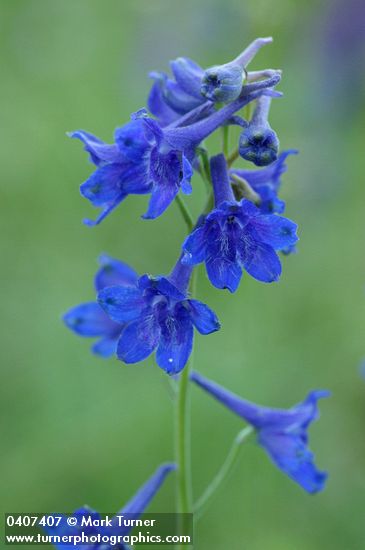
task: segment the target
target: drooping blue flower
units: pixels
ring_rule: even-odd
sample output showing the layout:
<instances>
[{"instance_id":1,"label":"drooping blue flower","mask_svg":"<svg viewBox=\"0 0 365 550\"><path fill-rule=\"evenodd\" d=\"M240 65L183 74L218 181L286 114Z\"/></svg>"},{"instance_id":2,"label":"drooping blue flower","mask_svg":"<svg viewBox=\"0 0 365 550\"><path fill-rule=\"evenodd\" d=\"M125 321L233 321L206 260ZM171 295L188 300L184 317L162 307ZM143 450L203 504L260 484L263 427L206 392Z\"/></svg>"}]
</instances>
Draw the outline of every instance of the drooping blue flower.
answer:
<instances>
[{"instance_id":1,"label":"drooping blue flower","mask_svg":"<svg viewBox=\"0 0 365 550\"><path fill-rule=\"evenodd\" d=\"M143 360L149 356L156 350L156 360L158 365L169 374L176 374L183 369L192 351L194 326L201 334L208 334L221 328L214 312L200 301L188 298L187 291L192 268L184 265L179 260L170 275L166 277L153 277L149 275L143 275L134 286L122 284L102 289L98 296L98 302L112 320L125 325L118 342L117 351L118 358L126 363L135 363Z\"/></svg>"},{"instance_id":2,"label":"drooping blue flower","mask_svg":"<svg viewBox=\"0 0 365 550\"><path fill-rule=\"evenodd\" d=\"M109 357L114 355L119 337L123 328L121 324L111 320L96 301L81 304L70 309L63 317L63 319L67 327L80 336L84 337L93 338L98 337L99 339L91 348L94 353L104 357ZM106 287L121 284L128 286L136 283L138 277L134 270L124 263L103 254L99 259L101 266L95 276L94 282L96 293Z\"/></svg>"},{"instance_id":3,"label":"drooping blue flower","mask_svg":"<svg viewBox=\"0 0 365 550\"><path fill-rule=\"evenodd\" d=\"M277 196L281 186L281 175L286 172L287 168L286 161L287 157L292 154L297 154L298 151L292 149L284 151L280 154L277 160L268 166L258 170L240 169L234 169L230 170L230 175L234 174L247 181L252 188L259 196L261 200L259 207L262 212L266 214L277 213L283 213L285 209L285 202Z\"/></svg>"},{"instance_id":4,"label":"drooping blue flower","mask_svg":"<svg viewBox=\"0 0 365 550\"><path fill-rule=\"evenodd\" d=\"M262 96L257 100L257 104L254 113L250 122L246 128L242 132L239 139L239 152L240 156L258 166L265 166L270 164L277 159L279 147L279 140L277 135L270 126L268 121L268 117L271 100L270 96Z\"/></svg>"},{"instance_id":5,"label":"drooping blue flower","mask_svg":"<svg viewBox=\"0 0 365 550\"><path fill-rule=\"evenodd\" d=\"M281 264L276 251L284 249L294 244L297 240L296 232L297 226L289 219L273 214L263 214L260 209L247 199L237 202L234 198L228 176L225 157L221 154L211 158L211 168L212 180L215 198L215 207L201 222L185 240L182 247L184 252L183 262L191 266L205 261L208 276L212 284L218 288L222 289L226 288L233 292L237 289L242 275L242 268L257 280L268 283L279 280L281 272Z\"/></svg>"},{"instance_id":6,"label":"drooping blue flower","mask_svg":"<svg viewBox=\"0 0 365 550\"><path fill-rule=\"evenodd\" d=\"M272 42L272 37L266 38L259 38L254 41L236 58L232 61L222 65L211 67L204 72L201 82L201 93L208 99L215 102L228 102L233 101L238 98L241 92L245 78L247 75L246 68L249 63L254 57L261 47Z\"/></svg>"},{"instance_id":7,"label":"drooping blue flower","mask_svg":"<svg viewBox=\"0 0 365 550\"><path fill-rule=\"evenodd\" d=\"M307 431L311 422L317 419L319 414L317 406L318 399L330 396L330 392L323 390L311 391L304 401L287 410L283 409L274 409L260 406L245 400L204 377L195 371L190 377L193 381L232 411L254 427L257 433L257 441L264 449L277 467L309 493L315 493L323 489L327 478L327 473L319 471L315 466L313 454L308 447L308 438Z\"/></svg>"},{"instance_id":8,"label":"drooping blue flower","mask_svg":"<svg viewBox=\"0 0 365 550\"><path fill-rule=\"evenodd\" d=\"M82 526L82 520L87 521L90 516L92 522L102 519L99 513L86 506L76 510L72 515L78 520L76 526L71 526L67 524L67 517L62 514L49 514L62 519L57 526L45 526L44 529L49 536L57 536L61 537L79 536L84 532L87 537L96 536L100 534L101 537L111 537L108 543L104 542L87 544L83 543L74 545L71 538L70 544L64 543L56 543L55 546L63 550L110 550L114 549L123 550L129 549L129 545L123 543L121 538L118 544L118 537L127 537L133 528L133 524L130 526L124 526L119 527L119 522L116 517L111 520L112 526ZM137 519L144 511L162 485L167 475L177 467L172 463L167 463L161 465L125 506L115 516L124 516L125 519L130 520Z\"/></svg>"}]
</instances>

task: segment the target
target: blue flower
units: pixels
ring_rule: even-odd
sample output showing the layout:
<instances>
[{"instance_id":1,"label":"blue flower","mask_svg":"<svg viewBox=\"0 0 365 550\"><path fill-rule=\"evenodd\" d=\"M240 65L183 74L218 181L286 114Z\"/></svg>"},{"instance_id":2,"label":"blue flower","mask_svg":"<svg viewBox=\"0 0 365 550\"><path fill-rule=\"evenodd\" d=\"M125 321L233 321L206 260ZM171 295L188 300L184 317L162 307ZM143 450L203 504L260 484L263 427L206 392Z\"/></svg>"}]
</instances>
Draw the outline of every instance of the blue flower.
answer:
<instances>
[{"instance_id":1,"label":"blue flower","mask_svg":"<svg viewBox=\"0 0 365 550\"><path fill-rule=\"evenodd\" d=\"M145 127L142 121L134 120L115 131L115 145L105 144L93 135L83 131L77 131L70 134L70 136L81 140L85 146L85 150L90 154L90 160L98 167L95 171L80 187L81 194L90 201L93 206L101 208L101 212L95 221L87 219L83 222L88 225L97 225L130 194L148 194L151 190L152 182L144 177L148 167L148 160L145 154L149 146L149 140L145 133Z\"/></svg>"},{"instance_id":2,"label":"blue flower","mask_svg":"<svg viewBox=\"0 0 365 550\"><path fill-rule=\"evenodd\" d=\"M277 197L281 186L281 176L287 169L286 160L289 155L293 154L297 154L297 150L288 150L282 152L276 161L264 168L258 170L236 169L229 170L231 175L237 175L241 178L247 181L252 188L259 196L261 200L259 205L262 212L266 214L277 213L283 213L285 209L285 202Z\"/></svg>"},{"instance_id":3,"label":"blue flower","mask_svg":"<svg viewBox=\"0 0 365 550\"><path fill-rule=\"evenodd\" d=\"M262 407L243 399L195 372L190 376L194 382L255 428L257 432L257 441L266 451L276 466L308 492L315 493L323 489L327 478L327 473L318 471L314 463L314 457L307 444L308 440L307 430L312 421L318 418L317 400L321 398L328 397L331 392L318 390L310 392L304 401L287 410Z\"/></svg>"},{"instance_id":4,"label":"blue flower","mask_svg":"<svg viewBox=\"0 0 365 550\"><path fill-rule=\"evenodd\" d=\"M97 526L97 521L95 526L91 525L86 527L81 525L83 517L87 521L90 516L92 522L102 519L99 513L86 506L76 510L71 516L78 518L77 526L69 526L67 523L67 518L61 514L51 514L62 518L57 526L49 527L51 526L44 527L48 536L81 536L82 531L89 537L98 535L113 538L107 543L103 542L97 543L84 544L62 543L55 544L56 548L64 550L74 549L79 550L111 550L116 548L119 550L125 550L130 547L124 543L112 544L113 539L117 542L117 537L127 537L134 526L123 526L119 527L119 522L116 517L111 520L112 526ZM162 485L167 475L176 468L175 464L171 463L162 464L139 490L131 500L118 512L117 516L124 516L126 520L135 520L141 515Z\"/></svg>"},{"instance_id":5,"label":"blue flower","mask_svg":"<svg viewBox=\"0 0 365 550\"><path fill-rule=\"evenodd\" d=\"M242 90L243 84L245 79L248 75L246 71L247 66L262 46L271 42L273 38L259 38L250 44L237 58L230 62L225 64L208 68L203 74L201 88L201 93L208 99L215 102L230 102L238 98Z\"/></svg>"},{"instance_id":6,"label":"blue flower","mask_svg":"<svg viewBox=\"0 0 365 550\"><path fill-rule=\"evenodd\" d=\"M124 326L110 319L96 301L81 304L70 309L63 317L66 326L78 335L83 337L100 338L91 348L94 353L104 357L110 357L115 353L117 342ZM127 265L106 255L102 255L99 259L101 266L96 274L94 282L97 293L106 287L118 284L131 285L136 283L137 279L137 274Z\"/></svg>"},{"instance_id":7,"label":"blue flower","mask_svg":"<svg viewBox=\"0 0 365 550\"><path fill-rule=\"evenodd\" d=\"M257 101L257 105L252 118L249 124L241 133L239 141L239 152L240 156L258 166L265 166L274 162L277 158L279 147L279 141L277 135L272 129L267 121L271 101L271 97L267 96L262 96Z\"/></svg>"},{"instance_id":8,"label":"blue flower","mask_svg":"<svg viewBox=\"0 0 365 550\"><path fill-rule=\"evenodd\" d=\"M205 261L208 276L212 284L218 288L222 289L226 288L233 292L237 289L242 275L242 267L257 280L268 283L279 280L281 272L281 264L278 256L275 251L284 249L294 244L297 240L296 232L297 226L290 220L273 214L265 215L253 203L245 199L240 202L235 201L228 177L225 159L222 154L211 158L211 167L212 179L215 197L215 208L205 217L194 231L187 237L182 246L184 253L183 262L191 266Z\"/></svg>"},{"instance_id":9,"label":"blue flower","mask_svg":"<svg viewBox=\"0 0 365 550\"><path fill-rule=\"evenodd\" d=\"M192 351L194 326L202 334L208 334L221 328L214 312L199 300L187 299L187 289L191 274L192 267L182 265L180 259L171 274L167 277L152 277L148 275L143 275L134 286L123 284L105 288L99 292L98 302L112 320L125 325L118 342L117 351L118 358L126 363L134 363L144 360L156 350L156 360L158 365L169 374L175 374L181 371L185 365Z\"/></svg>"},{"instance_id":10,"label":"blue flower","mask_svg":"<svg viewBox=\"0 0 365 550\"><path fill-rule=\"evenodd\" d=\"M97 169L86 182L80 186L81 194L89 200L94 206L103 208L96 221L84 220L87 225L94 225L99 223L130 194L144 194L151 193L150 205L144 218L156 218L167 208L181 188L184 193L191 193L191 186L192 166L182 151L172 147L164 139L162 128L154 121L147 118L144 110L134 115L132 121L115 131L116 146L105 145L83 132L74 132L71 137L77 137L85 143L85 148L90 154L91 160L97 164ZM94 147L97 142L98 148Z\"/></svg>"}]
</instances>

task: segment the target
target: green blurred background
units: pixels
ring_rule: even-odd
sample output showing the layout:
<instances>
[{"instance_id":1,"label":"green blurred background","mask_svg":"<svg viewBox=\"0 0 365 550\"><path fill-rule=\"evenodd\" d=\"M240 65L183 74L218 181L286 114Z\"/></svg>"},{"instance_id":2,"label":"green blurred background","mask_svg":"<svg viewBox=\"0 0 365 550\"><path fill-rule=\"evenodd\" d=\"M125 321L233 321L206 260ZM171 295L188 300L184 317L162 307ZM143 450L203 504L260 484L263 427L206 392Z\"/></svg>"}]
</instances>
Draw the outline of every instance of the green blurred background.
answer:
<instances>
[{"instance_id":1,"label":"green blurred background","mask_svg":"<svg viewBox=\"0 0 365 550\"><path fill-rule=\"evenodd\" d=\"M127 121L131 112L144 106L149 88L148 70L167 70L168 60L180 55L192 57L204 66L229 61L257 36L273 35L276 42L259 53L252 68L279 67L285 71L280 89L286 96L273 104L271 120L281 139L282 148L297 147L301 155L290 158L283 191L290 216L300 224L299 254L286 258L281 283L266 286L246 277L235 295L213 289L200 269L198 296L219 314L223 330L209 337L196 336L196 367L203 373L259 404L287 407L302 399L310 388L331 388L333 397L321 403L322 418L310 431L318 465L331 473L324 493L310 497L274 467L261 449L248 442L239 465L202 520L196 538L198 549L303 550L357 550L365 547L364 519L365 491L364 460L365 381L359 376L359 365L365 352L363 181L364 155L363 61L364 57L364 5L355 0L298 3L293 0L185 0L69 0L0 0L1 57L0 119L2 287L1 479L1 504L4 511L70 511L86 503L101 511L117 511L162 461L173 459L173 406L166 377L151 358L142 364L126 366L116 360L103 361L89 353L89 343L66 330L59 318L68 307L94 298L92 282L98 254L103 251L127 261L140 272L166 273L174 262L186 232L175 205L154 223L140 220L148 199L131 197L98 228L83 227L81 219L96 214L77 189L92 171L80 144L67 138L64 132L82 127L109 141L115 127ZM208 397L193 387L193 462L195 494L199 494L217 469L242 422ZM148 510L171 511L175 494L172 475ZM203 199L198 178L189 205L197 213Z\"/></svg>"}]
</instances>

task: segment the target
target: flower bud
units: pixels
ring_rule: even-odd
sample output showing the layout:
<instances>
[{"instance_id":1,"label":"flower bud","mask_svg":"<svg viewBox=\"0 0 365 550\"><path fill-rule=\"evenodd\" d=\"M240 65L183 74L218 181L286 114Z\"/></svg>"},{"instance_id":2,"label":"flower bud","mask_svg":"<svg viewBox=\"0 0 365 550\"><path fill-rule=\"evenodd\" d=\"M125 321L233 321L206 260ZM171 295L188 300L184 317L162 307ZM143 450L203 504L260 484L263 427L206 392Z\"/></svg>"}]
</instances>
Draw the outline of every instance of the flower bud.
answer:
<instances>
[{"instance_id":1,"label":"flower bud","mask_svg":"<svg viewBox=\"0 0 365 550\"><path fill-rule=\"evenodd\" d=\"M241 92L245 74L244 69L238 65L229 63L224 65L212 67L206 70L202 79L201 92L207 99L216 102L231 102L238 98Z\"/></svg>"},{"instance_id":2,"label":"flower bud","mask_svg":"<svg viewBox=\"0 0 365 550\"><path fill-rule=\"evenodd\" d=\"M201 90L201 94L211 101L218 102L231 102L238 98L241 92L244 81L246 77L246 67L252 60L257 53L263 46L272 42L272 37L260 38L255 40L237 57L228 63L221 65L212 67L206 70L202 78Z\"/></svg>"},{"instance_id":3,"label":"flower bud","mask_svg":"<svg viewBox=\"0 0 365 550\"><path fill-rule=\"evenodd\" d=\"M239 153L241 157L253 163L257 166L265 166L270 164L276 160L278 156L279 142L277 135L269 126L264 126L264 127L249 125L241 134L239 142Z\"/></svg>"},{"instance_id":4,"label":"flower bud","mask_svg":"<svg viewBox=\"0 0 365 550\"><path fill-rule=\"evenodd\" d=\"M272 98L268 96L261 96L258 100L253 116L248 126L241 133L239 141L239 152L240 156L247 160L252 162L257 166L265 166L270 164L276 160L278 156L279 144L279 140L276 133L273 131L268 122L268 116Z\"/></svg>"}]
</instances>

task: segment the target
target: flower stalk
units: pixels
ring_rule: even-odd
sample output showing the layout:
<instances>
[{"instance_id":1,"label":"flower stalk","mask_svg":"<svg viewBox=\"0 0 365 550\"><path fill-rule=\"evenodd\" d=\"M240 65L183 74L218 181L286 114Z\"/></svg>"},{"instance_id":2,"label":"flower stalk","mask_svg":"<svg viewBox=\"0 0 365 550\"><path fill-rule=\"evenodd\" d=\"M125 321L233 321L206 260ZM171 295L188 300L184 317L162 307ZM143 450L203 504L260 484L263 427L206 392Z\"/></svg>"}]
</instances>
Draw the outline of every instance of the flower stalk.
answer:
<instances>
[{"instance_id":1,"label":"flower stalk","mask_svg":"<svg viewBox=\"0 0 365 550\"><path fill-rule=\"evenodd\" d=\"M196 522L203 514L207 506L220 488L230 475L238 461L242 445L253 432L253 428L251 426L247 426L237 434L233 442L225 460L216 475L203 493L196 502L194 506L194 518Z\"/></svg>"},{"instance_id":2,"label":"flower stalk","mask_svg":"<svg viewBox=\"0 0 365 550\"><path fill-rule=\"evenodd\" d=\"M176 448L177 480L177 506L181 518L180 533L186 533L188 525L188 516L192 511L192 485L191 462L191 420L190 397L190 374L192 369L193 355L192 354L180 377L176 405ZM193 298L196 292L196 271L193 271L190 282L190 293ZM183 546L179 547L183 550Z\"/></svg>"}]
</instances>

